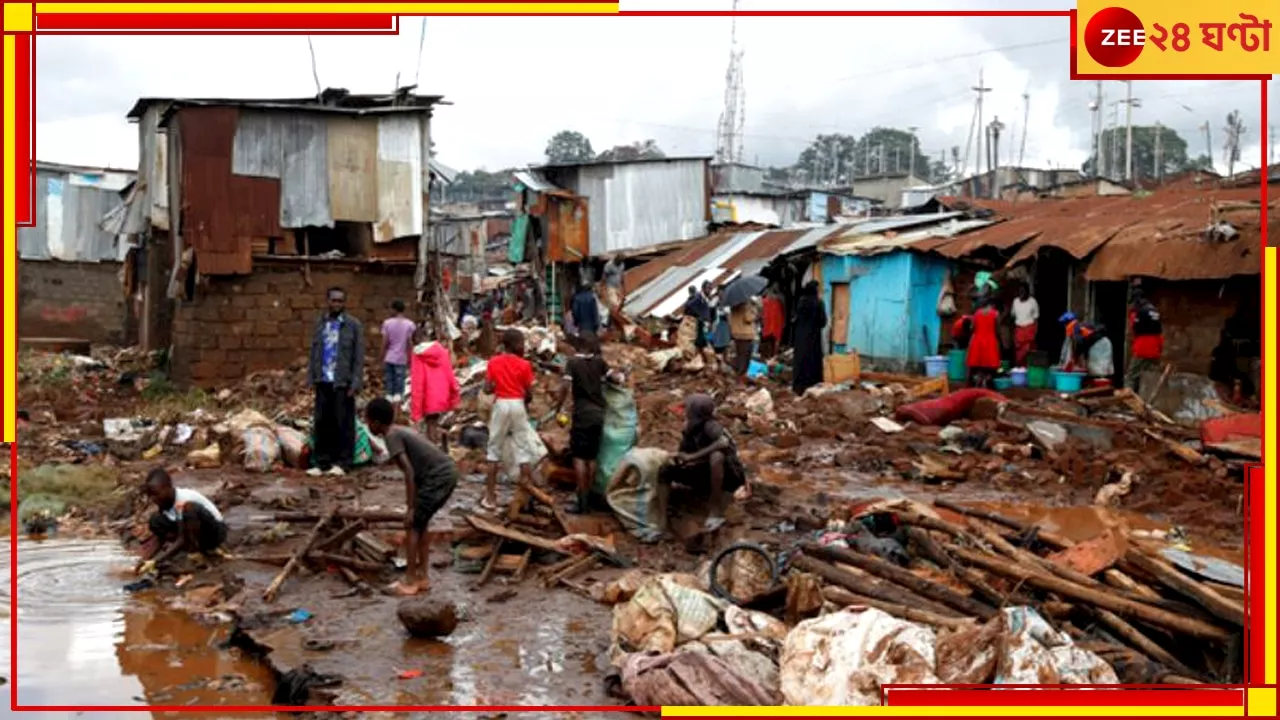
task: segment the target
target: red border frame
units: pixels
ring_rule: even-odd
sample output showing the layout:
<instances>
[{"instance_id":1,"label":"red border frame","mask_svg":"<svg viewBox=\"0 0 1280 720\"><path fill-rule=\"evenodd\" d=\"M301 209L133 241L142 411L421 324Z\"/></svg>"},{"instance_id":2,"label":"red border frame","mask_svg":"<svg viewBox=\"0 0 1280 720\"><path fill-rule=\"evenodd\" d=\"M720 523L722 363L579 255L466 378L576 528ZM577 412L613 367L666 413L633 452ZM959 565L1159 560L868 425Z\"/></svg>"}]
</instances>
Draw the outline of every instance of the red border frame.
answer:
<instances>
[{"instance_id":1,"label":"red border frame","mask_svg":"<svg viewBox=\"0 0 1280 720\"><path fill-rule=\"evenodd\" d=\"M19 225L34 224L35 62L35 34L81 34L386 34L398 32L398 15L264 14L127 15L109 14L75 14L50 22L55 15L36 16L32 5L33 32L5 32L31 40L17 43L16 134L16 159L26 171L18 174L17 203ZM1086 696L1064 697L1065 692L1079 692L1084 686L1065 688L1033 686L1034 693L995 693L970 687L888 686L883 694L887 704L890 694L899 699L894 705L930 706L985 705L1118 705L1245 706L1243 686L1200 686L1196 689L1125 685L1095 688ZM628 713L661 711L660 707L592 706L316 706L288 707L260 706L24 706L18 704L17 525L11 526L11 669L10 698L13 711L116 712L360 712L461 711L490 712L547 711ZM1256 626L1265 616L1265 594L1252 592L1252 577L1263 575L1266 553L1249 551L1255 543L1265 543L1265 484L1262 466L1250 466L1246 481L1246 590L1247 594L1246 665L1247 687L1276 687L1264 684L1265 643L1259 641L1266 630ZM1070 24L1071 79L1203 80L1208 79L1259 80L1261 88L1262 167L1267 168L1267 76L1097 76L1076 74L1076 11L924 10L886 11L794 11L739 11L742 16L955 17L1069 17ZM729 11L640 11L618 13L629 16L733 16ZM11 516L16 517L18 445L10 446L11 476ZM1148 691L1121 701L1094 702L1116 694L1103 688L1143 689ZM1262 177L1262 245L1267 246L1267 182ZM299 17L314 23L315 30L282 30L298 26ZM394 30L381 29L375 23L389 18L397 23ZM488 16L484 13L448 13L457 16ZM544 14L515 13L519 16Z\"/></svg>"}]
</instances>

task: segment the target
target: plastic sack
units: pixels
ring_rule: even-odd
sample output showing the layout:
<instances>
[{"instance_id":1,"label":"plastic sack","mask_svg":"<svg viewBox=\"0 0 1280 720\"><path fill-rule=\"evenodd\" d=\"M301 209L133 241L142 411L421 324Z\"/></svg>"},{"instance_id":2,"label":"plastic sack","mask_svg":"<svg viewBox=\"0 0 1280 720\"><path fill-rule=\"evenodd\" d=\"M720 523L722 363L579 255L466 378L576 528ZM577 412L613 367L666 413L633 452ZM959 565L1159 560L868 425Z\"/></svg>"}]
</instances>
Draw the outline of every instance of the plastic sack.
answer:
<instances>
[{"instance_id":1,"label":"plastic sack","mask_svg":"<svg viewBox=\"0 0 1280 720\"><path fill-rule=\"evenodd\" d=\"M281 448L275 432L269 427L255 426L244 430L241 436L244 446L244 469L253 472L268 472L280 458Z\"/></svg>"},{"instance_id":2,"label":"plastic sack","mask_svg":"<svg viewBox=\"0 0 1280 720\"><path fill-rule=\"evenodd\" d=\"M283 425L277 425L274 430L284 462L291 467L303 468L302 461L305 454L307 439L305 435L296 429Z\"/></svg>"},{"instance_id":3,"label":"plastic sack","mask_svg":"<svg viewBox=\"0 0 1280 720\"><path fill-rule=\"evenodd\" d=\"M997 392L981 388L966 388L939 398L912 403L898 407L895 412L895 419L902 421L909 421L926 426L942 426L968 415L975 403L982 398L991 398L1002 403L1007 403L1009 399Z\"/></svg>"},{"instance_id":4,"label":"plastic sack","mask_svg":"<svg viewBox=\"0 0 1280 720\"><path fill-rule=\"evenodd\" d=\"M639 418L633 395L628 388L612 383L606 383L604 387L606 406L601 444L597 459L597 471L592 490L601 497L607 496L608 488L620 461L634 446L639 434Z\"/></svg>"},{"instance_id":5,"label":"plastic sack","mask_svg":"<svg viewBox=\"0 0 1280 720\"><path fill-rule=\"evenodd\" d=\"M664 534L667 528L667 490L659 481L661 467L671 458L671 453L660 448L633 448L621 458L606 491L606 501L624 527L642 542L654 542Z\"/></svg>"},{"instance_id":6,"label":"plastic sack","mask_svg":"<svg viewBox=\"0 0 1280 720\"><path fill-rule=\"evenodd\" d=\"M892 683L938 684L935 672L935 634L930 628L896 618L878 609L851 609L799 623L787 637L780 659L780 685L785 705L808 706L869 706L881 704L881 686Z\"/></svg>"}]
</instances>

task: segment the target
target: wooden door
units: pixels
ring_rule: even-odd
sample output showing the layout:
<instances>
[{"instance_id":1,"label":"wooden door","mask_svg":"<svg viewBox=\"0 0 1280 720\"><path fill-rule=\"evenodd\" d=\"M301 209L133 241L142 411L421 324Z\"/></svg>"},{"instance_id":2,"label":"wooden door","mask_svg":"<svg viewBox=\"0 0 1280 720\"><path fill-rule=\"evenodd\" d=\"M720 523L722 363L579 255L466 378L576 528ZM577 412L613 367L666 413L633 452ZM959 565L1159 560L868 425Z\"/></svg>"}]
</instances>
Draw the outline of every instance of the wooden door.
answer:
<instances>
[{"instance_id":1,"label":"wooden door","mask_svg":"<svg viewBox=\"0 0 1280 720\"><path fill-rule=\"evenodd\" d=\"M831 340L833 346L842 346L848 344L849 319L850 307L850 283L832 283Z\"/></svg>"}]
</instances>

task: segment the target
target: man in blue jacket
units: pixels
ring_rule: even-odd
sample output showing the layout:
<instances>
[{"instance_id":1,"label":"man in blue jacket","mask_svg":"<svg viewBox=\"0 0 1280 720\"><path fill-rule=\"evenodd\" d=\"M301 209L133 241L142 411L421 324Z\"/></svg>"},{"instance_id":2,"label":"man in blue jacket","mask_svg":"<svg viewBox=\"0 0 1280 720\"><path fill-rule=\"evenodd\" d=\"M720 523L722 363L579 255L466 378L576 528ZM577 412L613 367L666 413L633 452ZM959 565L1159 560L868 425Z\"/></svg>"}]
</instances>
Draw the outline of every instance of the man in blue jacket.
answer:
<instances>
[{"instance_id":1,"label":"man in blue jacket","mask_svg":"<svg viewBox=\"0 0 1280 720\"><path fill-rule=\"evenodd\" d=\"M345 312L345 290L335 287L327 291L327 311L317 322L313 332L309 356L308 380L316 392L313 428L312 468L307 472L313 476L327 472L334 475L342 475L353 466L356 432L355 398L362 387L365 343L362 324Z\"/></svg>"}]
</instances>

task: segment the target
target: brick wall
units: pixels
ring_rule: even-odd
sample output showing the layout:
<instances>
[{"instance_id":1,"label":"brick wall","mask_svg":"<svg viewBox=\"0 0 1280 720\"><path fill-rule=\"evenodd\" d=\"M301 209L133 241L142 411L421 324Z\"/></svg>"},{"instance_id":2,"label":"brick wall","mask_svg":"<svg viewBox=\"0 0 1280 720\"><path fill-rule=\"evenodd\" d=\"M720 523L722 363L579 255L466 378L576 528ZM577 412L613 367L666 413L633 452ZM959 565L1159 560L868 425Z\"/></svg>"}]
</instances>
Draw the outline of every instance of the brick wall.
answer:
<instances>
[{"instance_id":1,"label":"brick wall","mask_svg":"<svg viewBox=\"0 0 1280 720\"><path fill-rule=\"evenodd\" d=\"M196 300L183 302L177 308L173 328L172 376L175 382L203 387L225 386L254 371L285 368L306 359L312 330L326 303L326 290L334 285L346 289L348 311L365 325L369 363L380 362L381 340L379 330L392 300L399 299L412 308L414 295L412 266L344 266L312 264L310 287L305 284L303 272L298 263L276 266L256 261L253 275L241 277L210 277L207 285L196 289Z\"/></svg>"},{"instance_id":2,"label":"brick wall","mask_svg":"<svg viewBox=\"0 0 1280 720\"><path fill-rule=\"evenodd\" d=\"M130 341L125 300L120 279L121 264L116 262L87 263L50 260L20 260L18 270L18 333L22 338L49 337L86 339L94 343L126 344Z\"/></svg>"}]
</instances>

